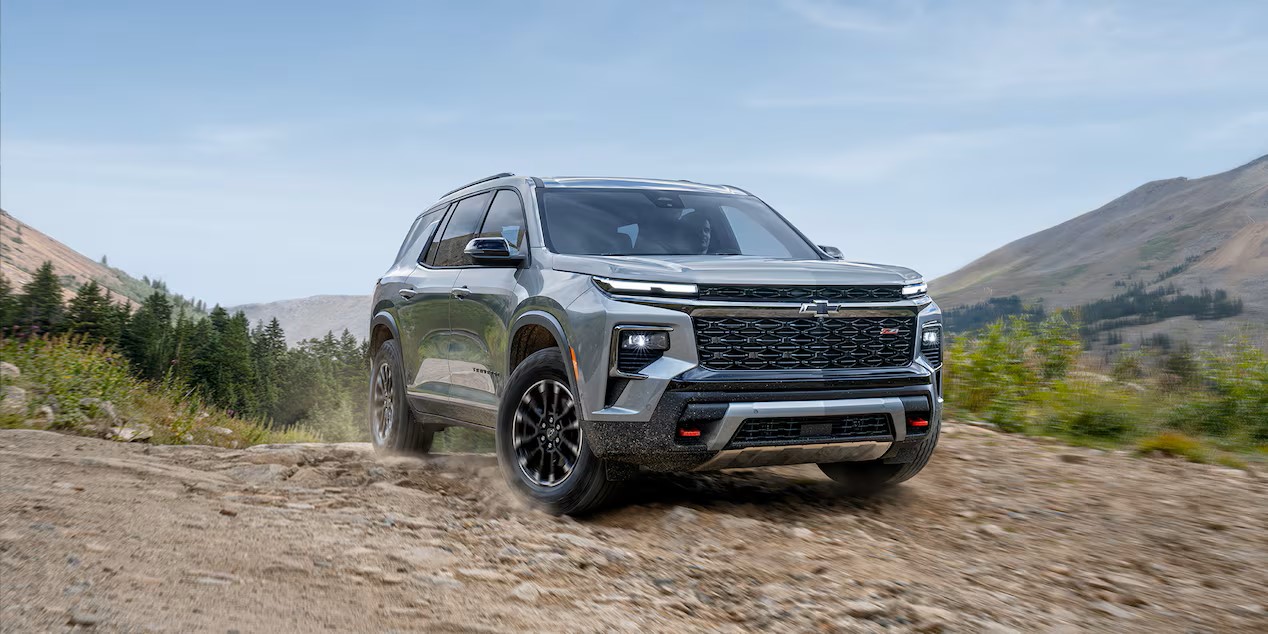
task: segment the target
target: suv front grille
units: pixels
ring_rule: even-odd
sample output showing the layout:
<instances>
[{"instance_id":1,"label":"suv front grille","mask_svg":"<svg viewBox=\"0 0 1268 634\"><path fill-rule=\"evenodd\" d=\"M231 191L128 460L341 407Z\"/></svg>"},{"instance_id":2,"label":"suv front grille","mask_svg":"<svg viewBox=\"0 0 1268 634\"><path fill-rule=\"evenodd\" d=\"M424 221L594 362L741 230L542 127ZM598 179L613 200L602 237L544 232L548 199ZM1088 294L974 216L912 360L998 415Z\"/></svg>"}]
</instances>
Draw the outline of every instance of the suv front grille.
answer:
<instances>
[{"instance_id":1,"label":"suv front grille","mask_svg":"<svg viewBox=\"0 0 1268 634\"><path fill-rule=\"evenodd\" d=\"M720 286L702 285L698 287L700 299L722 301L781 302L805 302L817 299L830 301L879 302L902 300L901 286L886 285L854 286Z\"/></svg>"},{"instance_id":2,"label":"suv front grille","mask_svg":"<svg viewBox=\"0 0 1268 634\"><path fill-rule=\"evenodd\" d=\"M716 370L831 369L898 367L907 365L913 357L915 342L915 317L753 318L719 317L695 317L694 322L699 358L702 366Z\"/></svg>"},{"instance_id":3,"label":"suv front grille","mask_svg":"<svg viewBox=\"0 0 1268 634\"><path fill-rule=\"evenodd\" d=\"M766 445L811 444L833 442L853 442L869 440L886 441L893 438L889 414L867 414L834 417L798 418L757 418L744 420L728 445L727 449Z\"/></svg>"}]
</instances>

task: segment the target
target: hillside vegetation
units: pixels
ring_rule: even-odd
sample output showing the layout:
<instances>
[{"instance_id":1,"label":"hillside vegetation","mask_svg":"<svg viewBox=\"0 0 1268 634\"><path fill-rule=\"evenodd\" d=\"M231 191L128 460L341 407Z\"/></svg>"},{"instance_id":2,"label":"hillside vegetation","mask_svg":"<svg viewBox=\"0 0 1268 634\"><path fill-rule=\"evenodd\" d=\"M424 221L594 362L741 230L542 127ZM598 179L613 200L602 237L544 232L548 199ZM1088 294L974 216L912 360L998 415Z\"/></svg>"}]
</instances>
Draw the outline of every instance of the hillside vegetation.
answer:
<instances>
[{"instance_id":1,"label":"hillside vegetation","mask_svg":"<svg viewBox=\"0 0 1268 634\"><path fill-rule=\"evenodd\" d=\"M1021 317L1004 318L975 333L954 337L947 356L945 387L948 417L986 421L1005 431L1054 436L1076 443L1109 446L1136 446L1143 450L1175 454L1196 461L1214 461L1240 466L1246 456L1259 460L1268 454L1268 353L1243 339L1230 338L1224 346L1198 353L1189 348L1155 346L1147 352L1125 352L1105 363L1083 352L1079 325L1060 311L1037 322Z\"/></svg>"},{"instance_id":2,"label":"hillside vegetation","mask_svg":"<svg viewBox=\"0 0 1268 634\"><path fill-rule=\"evenodd\" d=\"M166 295L156 290L134 309L110 302L95 281L84 284L68 303L62 301L59 279L51 263L45 263L17 294L0 277L0 359L14 363L36 381L34 396L13 417L75 428L84 418L80 410L83 398L109 399L151 389L159 401L169 401L180 411L219 411L239 424L215 426L242 430L240 442L258 442L274 433L296 432L333 442L362 439L365 434L366 383L368 372L365 345L347 332L304 341L288 349L284 332L276 321L252 327L242 313L231 314L217 306L206 317L174 308ZM184 423L173 419L171 436L155 432L156 441L184 442ZM139 396L124 401L144 408ZM45 405L50 411L34 416Z\"/></svg>"},{"instance_id":3,"label":"hillside vegetation","mask_svg":"<svg viewBox=\"0 0 1268 634\"><path fill-rule=\"evenodd\" d=\"M931 283L931 289L953 322L958 319L968 331L1009 310L1018 315L1024 306L1042 306L1045 310L1083 308L1085 325L1092 330L1122 329L1129 335L1146 332L1169 332L1210 344L1246 324L1262 332L1268 320L1268 155L1228 172L1197 179L1179 178L1148 183L1095 210L1061 224L1010 243ZM1176 323L1173 328L1139 328L1163 320Z\"/></svg>"}]
</instances>

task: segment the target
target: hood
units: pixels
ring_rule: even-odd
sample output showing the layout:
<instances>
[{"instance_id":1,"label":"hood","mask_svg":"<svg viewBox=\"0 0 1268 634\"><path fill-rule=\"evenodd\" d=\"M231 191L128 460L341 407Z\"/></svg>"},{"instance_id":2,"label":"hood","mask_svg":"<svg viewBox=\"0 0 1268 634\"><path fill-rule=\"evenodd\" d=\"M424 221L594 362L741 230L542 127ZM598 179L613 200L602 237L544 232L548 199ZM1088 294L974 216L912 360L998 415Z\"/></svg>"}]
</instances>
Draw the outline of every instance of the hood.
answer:
<instances>
[{"instance_id":1,"label":"hood","mask_svg":"<svg viewBox=\"0 0 1268 634\"><path fill-rule=\"evenodd\" d=\"M552 267L557 270L629 280L708 284L759 285L898 285L919 280L921 275L910 269L893 266L833 260L794 260L749 256L688 255L646 256L584 256L555 254Z\"/></svg>"}]
</instances>

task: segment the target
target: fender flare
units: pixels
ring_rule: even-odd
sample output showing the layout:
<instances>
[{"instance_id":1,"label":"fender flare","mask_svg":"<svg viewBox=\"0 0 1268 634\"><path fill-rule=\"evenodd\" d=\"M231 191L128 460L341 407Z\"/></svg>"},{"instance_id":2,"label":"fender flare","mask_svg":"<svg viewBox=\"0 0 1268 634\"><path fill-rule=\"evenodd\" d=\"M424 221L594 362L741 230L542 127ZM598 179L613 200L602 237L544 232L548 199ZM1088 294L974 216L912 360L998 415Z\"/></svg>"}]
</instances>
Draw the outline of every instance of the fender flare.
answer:
<instances>
[{"instance_id":1,"label":"fender flare","mask_svg":"<svg viewBox=\"0 0 1268 634\"><path fill-rule=\"evenodd\" d=\"M390 313L385 310L381 310L372 317L370 330L372 342L374 329L381 325L385 326L389 329L392 338L399 341L399 330L395 319ZM370 353L373 354L375 351L371 349Z\"/></svg>"},{"instance_id":2,"label":"fender flare","mask_svg":"<svg viewBox=\"0 0 1268 634\"><path fill-rule=\"evenodd\" d=\"M508 344L514 341L519 329L529 325L536 325L544 328L552 335L564 357L565 368L570 380L573 393L580 399L580 392L579 387L580 377L576 376L576 370L568 354L570 347L568 339L563 327L557 318L547 312L540 310L528 310L515 318L509 331L507 339L508 343L504 361L507 369L508 377L511 370L511 357L513 350L513 346Z\"/></svg>"}]
</instances>

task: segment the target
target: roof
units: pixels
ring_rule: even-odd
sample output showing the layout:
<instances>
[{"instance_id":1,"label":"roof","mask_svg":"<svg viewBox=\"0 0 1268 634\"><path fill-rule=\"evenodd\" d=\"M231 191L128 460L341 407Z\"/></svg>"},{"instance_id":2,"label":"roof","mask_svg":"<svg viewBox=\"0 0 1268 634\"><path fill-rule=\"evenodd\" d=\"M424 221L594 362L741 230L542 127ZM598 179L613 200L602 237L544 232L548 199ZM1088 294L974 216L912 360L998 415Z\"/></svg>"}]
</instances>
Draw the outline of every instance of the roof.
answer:
<instances>
[{"instance_id":1,"label":"roof","mask_svg":"<svg viewBox=\"0 0 1268 634\"><path fill-rule=\"evenodd\" d=\"M539 179L544 187L582 189L591 188L649 190L663 190L685 192L743 195L750 195L745 191L734 186L705 184L682 180L599 177L545 177ZM477 186L493 186L504 185L506 181L516 181L523 182L526 177L504 172L477 180L447 192L436 202L442 202L461 197L468 190Z\"/></svg>"},{"instance_id":2,"label":"roof","mask_svg":"<svg viewBox=\"0 0 1268 634\"><path fill-rule=\"evenodd\" d=\"M727 185L711 185L682 180L674 180L598 177L551 177L540 179L546 188L605 188L663 190L706 193L736 194L747 195L746 191Z\"/></svg>"}]
</instances>

